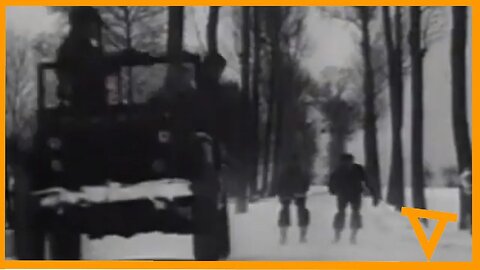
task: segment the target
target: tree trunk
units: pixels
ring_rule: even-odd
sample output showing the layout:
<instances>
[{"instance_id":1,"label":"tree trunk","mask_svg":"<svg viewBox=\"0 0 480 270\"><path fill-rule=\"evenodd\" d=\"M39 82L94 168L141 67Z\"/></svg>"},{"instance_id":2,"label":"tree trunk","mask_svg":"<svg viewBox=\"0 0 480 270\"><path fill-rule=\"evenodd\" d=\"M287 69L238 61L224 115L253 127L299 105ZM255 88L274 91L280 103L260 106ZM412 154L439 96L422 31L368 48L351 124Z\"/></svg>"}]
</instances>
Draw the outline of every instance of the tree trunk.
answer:
<instances>
[{"instance_id":1,"label":"tree trunk","mask_svg":"<svg viewBox=\"0 0 480 270\"><path fill-rule=\"evenodd\" d=\"M253 165L252 172L254 179L258 179L259 152L260 154L259 131L259 107L260 105L259 100L260 72L261 74L260 63L261 59L260 58L261 43L260 36L260 26L259 7L253 7L253 34L254 40L253 44L254 48L253 49L254 53L253 58L253 67L252 90L253 99L252 102L252 121L253 128L252 133L253 155Z\"/></svg>"},{"instance_id":2,"label":"tree trunk","mask_svg":"<svg viewBox=\"0 0 480 270\"><path fill-rule=\"evenodd\" d=\"M265 141L264 158L262 180L262 195L266 196L270 188L269 174L271 165L272 157L272 150L271 152L273 141L273 133L272 135L273 128L274 100L273 95L274 94L270 93L268 101L268 108L266 125L265 136Z\"/></svg>"},{"instance_id":3,"label":"tree trunk","mask_svg":"<svg viewBox=\"0 0 480 270\"><path fill-rule=\"evenodd\" d=\"M276 184L280 175L281 165L282 167L281 155L283 135L283 131L284 101L282 86L280 85L281 71L281 50L279 42L280 42L280 13L281 11L279 7L272 7L270 12L271 22L271 63L272 65L271 70L273 78L275 101L274 111L275 131L275 137L273 153L272 182L271 196L276 192Z\"/></svg>"},{"instance_id":4,"label":"tree trunk","mask_svg":"<svg viewBox=\"0 0 480 270\"><path fill-rule=\"evenodd\" d=\"M282 104L277 100L281 98L277 98L276 101L277 101L274 107L275 109L275 114L274 121L275 125L274 132L275 133L274 140L273 158L272 177L272 186L275 188L271 190L273 193L269 194L273 196L276 191L276 184L281 174L280 172L283 166L282 161L282 150L283 134L283 121L282 121L284 113L283 112L283 108ZM277 87L277 92L279 92L278 89Z\"/></svg>"},{"instance_id":5,"label":"tree trunk","mask_svg":"<svg viewBox=\"0 0 480 270\"><path fill-rule=\"evenodd\" d=\"M250 143L248 134L249 134L248 128L249 124L249 104L250 96L249 98L250 86L250 67L249 63L250 57L250 7L242 7L242 45L241 62L242 72L241 76L242 86L242 106L243 116L241 122L242 127L241 129L243 136L241 137L242 143L242 159L241 157L243 172L240 172L242 176L239 182L239 186L240 194L238 198L237 211L241 213L247 211L247 204L248 190L251 185L251 181L249 171L250 171L249 150L247 146Z\"/></svg>"},{"instance_id":6,"label":"tree trunk","mask_svg":"<svg viewBox=\"0 0 480 270\"><path fill-rule=\"evenodd\" d=\"M403 40L402 36L401 13L400 7L396 7L395 24L396 43L394 46L390 12L390 7L383 7L383 20L385 35L388 62L389 72L390 104L391 113L392 135L391 164L387 197L387 202L396 207L399 211L404 204L404 174L402 137L403 111L403 89L402 54L402 48Z\"/></svg>"},{"instance_id":7,"label":"tree trunk","mask_svg":"<svg viewBox=\"0 0 480 270\"><path fill-rule=\"evenodd\" d=\"M211 6L209 10L209 16L207 26L207 35L208 51L211 53L215 53L218 51L217 38L217 29L218 25L219 9L221 7Z\"/></svg>"},{"instance_id":8,"label":"tree trunk","mask_svg":"<svg viewBox=\"0 0 480 270\"><path fill-rule=\"evenodd\" d=\"M424 51L421 46L421 11L420 7L410 7L410 48L410 52L412 64L411 75L412 107L412 140L411 144L412 192L413 206L416 208L426 209L426 204L424 191L425 185L424 174L423 125L423 57ZM425 222L426 222L426 219L421 219Z\"/></svg>"},{"instance_id":9,"label":"tree trunk","mask_svg":"<svg viewBox=\"0 0 480 270\"><path fill-rule=\"evenodd\" d=\"M131 50L132 46L132 33L130 17L130 11L128 6L123 6L122 9L124 13L125 26L126 42L126 48ZM129 103L133 101L133 72L132 67L128 67L127 70L127 83L128 81L127 90L127 97L126 102Z\"/></svg>"},{"instance_id":10,"label":"tree trunk","mask_svg":"<svg viewBox=\"0 0 480 270\"><path fill-rule=\"evenodd\" d=\"M184 6L169 6L168 9L168 32L167 49L167 53L175 59L179 58L181 54L183 46L184 15ZM167 90L174 86L175 83L172 78L174 77L172 73L173 69L168 68L167 73L167 78L166 82ZM175 62L169 65L169 67L179 64Z\"/></svg>"},{"instance_id":11,"label":"tree trunk","mask_svg":"<svg viewBox=\"0 0 480 270\"><path fill-rule=\"evenodd\" d=\"M183 47L183 38L184 10L184 6L171 6L167 8L169 12L168 25L168 35L167 50L169 54L178 56L181 52Z\"/></svg>"},{"instance_id":12,"label":"tree trunk","mask_svg":"<svg viewBox=\"0 0 480 270\"><path fill-rule=\"evenodd\" d=\"M271 50L270 64L269 85L268 84L269 91L267 103L268 108L267 111L267 117L265 131L265 144L264 155L263 178L263 188L262 192L265 196L269 194L265 194L272 188L269 182L269 174L271 166L271 162L274 157L271 150L274 142L273 137L273 132L274 116L276 99L275 98L275 86L276 74L274 65L273 60L275 56L275 51Z\"/></svg>"},{"instance_id":13,"label":"tree trunk","mask_svg":"<svg viewBox=\"0 0 480 270\"><path fill-rule=\"evenodd\" d=\"M275 109L275 75L273 71L274 70L273 61L274 52L270 50L269 60L267 62L270 68L265 70L265 71L269 70L268 79L266 90L267 95L266 99L267 107L267 117L265 125L265 132L264 136L265 143L263 153L264 158L263 162L262 185L262 195L265 196L272 194L272 188L271 175L273 175L273 162L274 136L273 129ZM270 13L269 8L262 8L262 25L265 29L266 33L270 40L269 47L272 48L272 29L270 20L266 19ZM256 7L257 11L261 7ZM257 12L256 16L260 15Z\"/></svg>"},{"instance_id":14,"label":"tree trunk","mask_svg":"<svg viewBox=\"0 0 480 270\"><path fill-rule=\"evenodd\" d=\"M375 110L374 75L371 60L370 34L369 32L370 10L371 7L358 7L359 14L361 21L362 36L363 38L361 46L364 63L364 86L363 84L365 98L364 99L364 110L365 110L363 126L364 130L364 145L366 165L366 171L370 182L374 190L375 195L380 198L381 194L380 167L379 169L377 138L376 115Z\"/></svg>"},{"instance_id":15,"label":"tree trunk","mask_svg":"<svg viewBox=\"0 0 480 270\"><path fill-rule=\"evenodd\" d=\"M461 6L452 7L453 23L451 43L451 60L452 82L452 103L453 125L454 140L455 144L459 173L466 169L471 168L472 157L471 150L471 145L469 131L466 97L467 88L466 81L466 60L467 24L468 18L467 11L467 7ZM471 204L471 199L468 199L464 192L460 189L460 221L459 223L460 229L468 229L468 213L467 209Z\"/></svg>"}]
</instances>

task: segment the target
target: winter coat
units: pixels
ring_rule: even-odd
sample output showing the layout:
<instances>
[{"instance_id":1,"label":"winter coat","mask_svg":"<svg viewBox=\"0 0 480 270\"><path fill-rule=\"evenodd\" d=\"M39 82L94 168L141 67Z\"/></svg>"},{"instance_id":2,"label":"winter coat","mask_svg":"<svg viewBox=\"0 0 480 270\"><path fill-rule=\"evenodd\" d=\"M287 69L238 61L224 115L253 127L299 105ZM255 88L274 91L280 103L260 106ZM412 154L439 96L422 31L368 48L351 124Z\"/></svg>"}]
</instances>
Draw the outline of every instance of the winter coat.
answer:
<instances>
[{"instance_id":1,"label":"winter coat","mask_svg":"<svg viewBox=\"0 0 480 270\"><path fill-rule=\"evenodd\" d=\"M341 166L338 168L331 174L329 182L329 189L332 194L345 196L349 197L353 196L357 196L363 192L363 187L368 186L367 183L366 174L363 167L358 164L354 164L349 168L343 167Z\"/></svg>"}]
</instances>

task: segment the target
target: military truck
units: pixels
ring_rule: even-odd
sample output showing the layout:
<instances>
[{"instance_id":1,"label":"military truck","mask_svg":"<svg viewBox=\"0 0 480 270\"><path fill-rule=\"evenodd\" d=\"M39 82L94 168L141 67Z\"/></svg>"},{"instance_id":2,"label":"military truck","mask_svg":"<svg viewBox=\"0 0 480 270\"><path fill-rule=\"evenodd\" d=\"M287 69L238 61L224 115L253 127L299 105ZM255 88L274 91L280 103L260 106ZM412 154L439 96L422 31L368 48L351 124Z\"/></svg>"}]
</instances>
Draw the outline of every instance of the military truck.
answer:
<instances>
[{"instance_id":1,"label":"military truck","mask_svg":"<svg viewBox=\"0 0 480 270\"><path fill-rule=\"evenodd\" d=\"M116 234L128 238L140 233L157 232L193 235L193 253L196 260L224 260L229 255L229 237L226 198L219 170L215 165L220 157L215 152L216 135L192 128L182 123L186 118L179 115L177 107L149 103L121 102L110 104L106 110L95 114L81 114L67 104L53 104L49 101L56 70L61 68L56 62L45 62L38 65L37 129L34 138L33 150L29 158L28 169L15 182L14 195L14 212L15 250L17 259L40 260L81 260L81 235L94 239ZM194 70L195 82L199 80L198 69L202 67L199 55L188 54L176 59L165 55L153 57L147 62L123 67L128 68L161 66L168 67L174 64L188 65ZM122 88L122 77L120 73L113 79L117 92Z\"/></svg>"}]
</instances>

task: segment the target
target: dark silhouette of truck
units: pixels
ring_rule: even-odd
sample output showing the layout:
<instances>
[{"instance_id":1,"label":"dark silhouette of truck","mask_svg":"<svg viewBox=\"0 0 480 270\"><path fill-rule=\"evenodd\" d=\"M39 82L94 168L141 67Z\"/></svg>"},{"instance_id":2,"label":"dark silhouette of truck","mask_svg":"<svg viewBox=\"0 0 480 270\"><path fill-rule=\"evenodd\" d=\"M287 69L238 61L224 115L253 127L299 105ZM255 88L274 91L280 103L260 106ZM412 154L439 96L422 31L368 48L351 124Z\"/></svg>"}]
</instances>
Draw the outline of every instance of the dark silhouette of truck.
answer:
<instances>
[{"instance_id":1,"label":"dark silhouette of truck","mask_svg":"<svg viewBox=\"0 0 480 270\"><path fill-rule=\"evenodd\" d=\"M187 121L188 108L179 109L171 100L162 105L158 103L120 103L108 106L104 111L87 114L80 113L73 107L64 104L51 107L47 106L46 73L62 68L55 63L40 63L38 67L38 92L37 125L33 148L24 175L15 180L14 209L15 251L18 259L36 260L41 259L66 260L76 260L81 258L80 235L85 234L92 238L100 238L107 235L130 237L138 233L155 232L182 234L193 234L193 247L196 260L218 260L226 258L230 252L226 197L217 164L219 157L214 150L216 141L215 134L210 134L182 121ZM145 66L156 65L189 64L197 71L201 66L200 56L187 54L176 60L166 56L152 57ZM199 73L195 71L197 82ZM46 251L46 242L50 243Z\"/></svg>"}]
</instances>

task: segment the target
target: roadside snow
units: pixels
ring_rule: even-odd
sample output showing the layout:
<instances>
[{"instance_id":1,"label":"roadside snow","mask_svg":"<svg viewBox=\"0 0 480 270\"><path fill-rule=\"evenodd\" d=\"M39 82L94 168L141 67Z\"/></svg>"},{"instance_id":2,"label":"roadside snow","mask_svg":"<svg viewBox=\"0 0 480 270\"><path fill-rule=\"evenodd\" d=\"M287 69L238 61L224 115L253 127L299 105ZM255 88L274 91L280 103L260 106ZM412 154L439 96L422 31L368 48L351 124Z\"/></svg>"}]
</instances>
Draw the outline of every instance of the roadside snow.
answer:
<instances>
[{"instance_id":1,"label":"roadside snow","mask_svg":"<svg viewBox=\"0 0 480 270\"><path fill-rule=\"evenodd\" d=\"M230 217L232 244L231 260L330 261L425 261L425 256L407 219L383 203L374 209L370 198L364 198L362 211L364 228L358 235L358 245L349 245L347 229L341 243L332 244L333 232L331 228L333 216L336 210L334 197L330 196L324 187L314 187L311 192L307 203L311 213L311 223L307 244L298 243L298 230L295 225L290 229L287 244L283 246L279 245L279 232L276 224L279 205L277 199L267 199L251 204L246 214L234 214L234 205L230 205ZM110 237L94 241L85 240L83 248L85 259L192 259L192 236L167 235L153 233L139 235L129 239ZM431 261L471 261L471 235L467 232L458 231L458 223L448 223ZM456 213L458 209L458 189L437 188L427 190L426 195L429 209ZM429 236L436 222L430 222L430 226L426 231ZM296 215L292 206L292 224L296 225ZM410 197L408 189L405 196Z\"/></svg>"}]
</instances>

